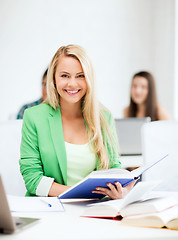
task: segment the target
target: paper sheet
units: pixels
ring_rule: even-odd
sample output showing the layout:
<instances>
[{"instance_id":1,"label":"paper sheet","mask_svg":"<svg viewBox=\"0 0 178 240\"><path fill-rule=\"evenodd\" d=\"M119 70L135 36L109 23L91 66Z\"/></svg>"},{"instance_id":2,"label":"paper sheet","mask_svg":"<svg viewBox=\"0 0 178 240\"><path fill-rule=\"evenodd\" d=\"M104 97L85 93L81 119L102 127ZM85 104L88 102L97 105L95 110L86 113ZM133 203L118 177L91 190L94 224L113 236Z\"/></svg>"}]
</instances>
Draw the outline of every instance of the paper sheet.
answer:
<instances>
[{"instance_id":1,"label":"paper sheet","mask_svg":"<svg viewBox=\"0 0 178 240\"><path fill-rule=\"evenodd\" d=\"M59 211L60 212L64 212L65 210L63 205L60 200L56 197L27 197L13 196L9 195L8 198L9 205L11 213L12 212L55 212Z\"/></svg>"}]
</instances>

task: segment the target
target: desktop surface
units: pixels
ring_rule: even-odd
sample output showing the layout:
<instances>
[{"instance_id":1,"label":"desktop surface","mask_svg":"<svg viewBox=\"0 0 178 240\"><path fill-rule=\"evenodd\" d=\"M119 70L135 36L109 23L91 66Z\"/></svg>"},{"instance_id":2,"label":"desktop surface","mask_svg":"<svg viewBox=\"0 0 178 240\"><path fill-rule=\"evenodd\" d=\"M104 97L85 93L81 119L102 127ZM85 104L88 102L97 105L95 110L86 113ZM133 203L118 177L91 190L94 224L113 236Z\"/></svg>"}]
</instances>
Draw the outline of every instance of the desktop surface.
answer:
<instances>
[{"instance_id":1,"label":"desktop surface","mask_svg":"<svg viewBox=\"0 0 178 240\"><path fill-rule=\"evenodd\" d=\"M119 221L100 219L80 217L84 210L86 206L90 201L81 202L77 200L62 200L66 211L64 212L57 212L39 213L35 212L27 213L13 213L14 216L33 217L37 217L42 218L37 224L30 228L27 228L22 231L17 232L11 235L0 235L0 240L31 240L38 239L49 240L58 239L67 240L71 239L80 240L89 240L95 239L106 240L104 239L113 240L119 239L126 240L130 239L141 240L156 239L165 240L178 239L178 231L164 229L142 228L135 227L121 226Z\"/></svg>"},{"instance_id":2,"label":"desktop surface","mask_svg":"<svg viewBox=\"0 0 178 240\"><path fill-rule=\"evenodd\" d=\"M141 156L120 156L120 160L122 168L127 169L132 169L132 168L134 169L143 165L143 155L139 155Z\"/></svg>"}]
</instances>

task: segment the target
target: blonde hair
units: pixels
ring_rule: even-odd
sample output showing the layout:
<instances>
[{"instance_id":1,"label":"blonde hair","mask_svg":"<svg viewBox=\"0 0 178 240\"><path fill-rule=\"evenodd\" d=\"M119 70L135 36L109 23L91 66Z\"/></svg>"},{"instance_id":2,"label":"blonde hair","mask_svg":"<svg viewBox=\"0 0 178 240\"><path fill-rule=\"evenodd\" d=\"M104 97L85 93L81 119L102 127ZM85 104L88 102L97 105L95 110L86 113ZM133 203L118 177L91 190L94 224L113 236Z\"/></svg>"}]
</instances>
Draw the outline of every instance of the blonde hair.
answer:
<instances>
[{"instance_id":1,"label":"blonde hair","mask_svg":"<svg viewBox=\"0 0 178 240\"><path fill-rule=\"evenodd\" d=\"M114 156L113 153L115 141L113 138L111 130L107 121L104 116L104 109L98 102L96 95L95 76L91 60L90 59L83 48L79 46L75 45L70 45L66 46L63 46L59 48L52 59L48 70L47 79L47 98L46 103L50 104L54 109L58 109L60 102L60 97L57 91L55 83L55 74L58 62L61 57L72 57L76 59L80 62L83 69L87 85L87 91L83 99L82 108L84 118L87 124L88 138L94 152L98 156L100 163L100 169L107 169L109 166L109 157L108 146L111 155ZM104 140L104 134L107 137Z\"/></svg>"}]
</instances>

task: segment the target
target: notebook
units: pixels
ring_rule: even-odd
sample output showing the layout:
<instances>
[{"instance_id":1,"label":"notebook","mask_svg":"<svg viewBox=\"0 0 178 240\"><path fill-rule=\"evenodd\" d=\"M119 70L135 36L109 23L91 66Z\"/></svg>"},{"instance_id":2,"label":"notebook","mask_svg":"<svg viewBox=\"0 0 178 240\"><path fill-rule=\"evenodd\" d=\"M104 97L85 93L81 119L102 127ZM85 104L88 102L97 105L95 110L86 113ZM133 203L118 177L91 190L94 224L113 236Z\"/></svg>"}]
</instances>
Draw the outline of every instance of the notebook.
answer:
<instances>
[{"instance_id":1,"label":"notebook","mask_svg":"<svg viewBox=\"0 0 178 240\"><path fill-rule=\"evenodd\" d=\"M22 228L33 223L37 222L40 219L34 218L30 218L14 217L12 216L10 211L9 206L4 188L1 176L0 177L0 233L12 233L17 230Z\"/></svg>"},{"instance_id":2,"label":"notebook","mask_svg":"<svg viewBox=\"0 0 178 240\"><path fill-rule=\"evenodd\" d=\"M120 153L121 156L131 156L142 155L141 133L141 129L144 123L150 122L150 117L147 117L143 118L125 118L115 119L117 135L118 136Z\"/></svg>"}]
</instances>

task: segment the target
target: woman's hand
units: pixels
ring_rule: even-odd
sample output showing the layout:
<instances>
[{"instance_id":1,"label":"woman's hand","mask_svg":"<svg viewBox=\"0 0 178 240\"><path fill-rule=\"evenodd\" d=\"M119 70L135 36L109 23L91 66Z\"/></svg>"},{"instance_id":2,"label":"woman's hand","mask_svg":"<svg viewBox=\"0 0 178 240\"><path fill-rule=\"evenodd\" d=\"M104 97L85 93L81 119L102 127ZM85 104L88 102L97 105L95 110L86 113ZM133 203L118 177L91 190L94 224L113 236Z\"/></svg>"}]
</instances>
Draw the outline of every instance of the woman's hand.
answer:
<instances>
[{"instance_id":1,"label":"woman's hand","mask_svg":"<svg viewBox=\"0 0 178 240\"><path fill-rule=\"evenodd\" d=\"M56 197L60 195L62 193L70 188L70 186L66 186L55 182L53 182L48 194L48 196L52 197Z\"/></svg>"},{"instance_id":2,"label":"woman's hand","mask_svg":"<svg viewBox=\"0 0 178 240\"><path fill-rule=\"evenodd\" d=\"M92 191L92 193L96 193L101 194L108 196L113 199L119 199L124 198L127 194L133 187L137 181L138 179L134 181L127 185L128 186L122 187L122 186L119 182L115 182L115 185L114 185L110 183L107 184L108 188L98 187L97 186L96 190Z\"/></svg>"}]
</instances>

